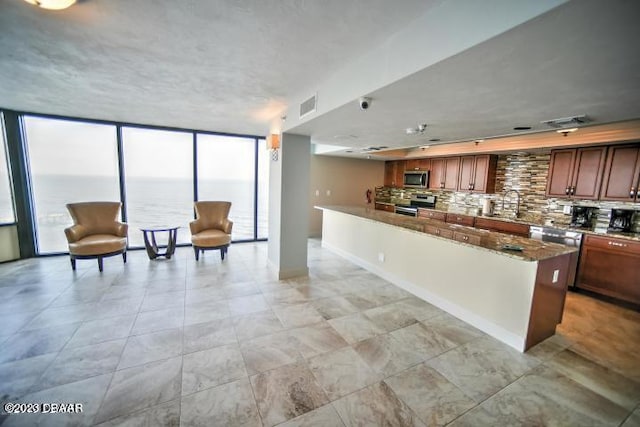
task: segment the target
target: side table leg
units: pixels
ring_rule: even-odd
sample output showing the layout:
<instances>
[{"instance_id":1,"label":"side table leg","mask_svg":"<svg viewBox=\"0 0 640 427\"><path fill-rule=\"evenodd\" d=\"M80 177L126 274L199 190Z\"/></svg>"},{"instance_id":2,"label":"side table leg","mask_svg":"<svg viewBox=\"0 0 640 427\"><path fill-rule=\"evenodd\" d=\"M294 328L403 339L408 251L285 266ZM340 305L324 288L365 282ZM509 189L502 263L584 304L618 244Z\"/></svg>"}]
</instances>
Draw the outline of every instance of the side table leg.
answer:
<instances>
[{"instance_id":1,"label":"side table leg","mask_svg":"<svg viewBox=\"0 0 640 427\"><path fill-rule=\"evenodd\" d=\"M155 237L153 233L154 232L151 232L143 231L143 235L145 244L145 246L149 259L153 260L153 259L157 258L158 255L157 246L155 243ZM150 242L148 237L148 233L151 233L152 237L153 243Z\"/></svg>"},{"instance_id":2,"label":"side table leg","mask_svg":"<svg viewBox=\"0 0 640 427\"><path fill-rule=\"evenodd\" d=\"M166 251L166 258L169 259L171 258L175 251L177 239L177 229L172 229L174 230L169 230L168 243Z\"/></svg>"}]
</instances>

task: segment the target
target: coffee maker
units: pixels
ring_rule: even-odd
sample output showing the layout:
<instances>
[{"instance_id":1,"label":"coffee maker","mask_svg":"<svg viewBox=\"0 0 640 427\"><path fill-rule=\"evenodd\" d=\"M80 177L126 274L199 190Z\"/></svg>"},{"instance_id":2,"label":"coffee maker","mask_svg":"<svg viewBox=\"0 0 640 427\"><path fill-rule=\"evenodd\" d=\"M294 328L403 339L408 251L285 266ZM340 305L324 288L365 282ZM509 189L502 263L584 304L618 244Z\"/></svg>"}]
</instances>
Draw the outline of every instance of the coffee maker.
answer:
<instances>
[{"instance_id":1,"label":"coffee maker","mask_svg":"<svg viewBox=\"0 0 640 427\"><path fill-rule=\"evenodd\" d=\"M631 232L632 229L634 210L624 209L612 209L610 219L608 231Z\"/></svg>"},{"instance_id":2,"label":"coffee maker","mask_svg":"<svg viewBox=\"0 0 640 427\"><path fill-rule=\"evenodd\" d=\"M595 213L598 209L597 207L589 206L573 206L572 211L572 217L570 225L572 227L588 229L592 228L593 224L593 220L595 217Z\"/></svg>"}]
</instances>

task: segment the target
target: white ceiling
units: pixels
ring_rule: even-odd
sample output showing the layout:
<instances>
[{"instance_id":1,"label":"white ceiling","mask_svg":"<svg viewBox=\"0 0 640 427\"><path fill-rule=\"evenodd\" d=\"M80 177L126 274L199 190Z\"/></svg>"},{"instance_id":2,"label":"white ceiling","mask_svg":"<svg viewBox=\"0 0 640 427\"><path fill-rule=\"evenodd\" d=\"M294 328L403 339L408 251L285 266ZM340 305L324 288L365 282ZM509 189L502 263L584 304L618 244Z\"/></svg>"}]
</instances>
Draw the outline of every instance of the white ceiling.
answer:
<instances>
[{"instance_id":1,"label":"white ceiling","mask_svg":"<svg viewBox=\"0 0 640 427\"><path fill-rule=\"evenodd\" d=\"M332 100L332 108L309 117L304 123L291 120L301 94L311 94L347 66L357 75L359 58L382 44L393 46L412 23L424 24L432 12L449 8L467 12L472 3L466 0L341 0L321 1L285 0L206 1L188 0L85 0L63 12L40 10L20 0L0 0L0 107L32 112L265 136L274 117L291 116L283 127L289 132L311 135L314 142L359 148L378 145L397 147L423 145L432 137L448 141L466 140L513 133L513 126L528 125L536 132L545 128L539 121L570 115L589 114L598 124L640 117L640 10L640 2L631 0L597 0L547 1L549 12L530 12L532 19L507 25L505 31L456 51L450 38L424 40L424 47L450 48L450 55L399 79L391 78L367 92L374 100L370 110L361 111L349 90ZM473 33L470 25L462 26L454 19L446 22L451 34ZM407 137L403 129L423 123L430 125L423 136ZM544 1L504 0L504 6L525 8ZM378 70L362 68L362 80ZM358 80L341 82L344 87L358 87ZM410 53L404 56L408 64L414 59ZM319 103L326 99L319 91Z\"/></svg>"},{"instance_id":2,"label":"white ceiling","mask_svg":"<svg viewBox=\"0 0 640 427\"><path fill-rule=\"evenodd\" d=\"M269 120L285 109L287 99L331 74L346 61L379 42L441 0L332 0L312 1L290 0L135 0L84 0L64 11L47 11L18 0L1 0L0 5L0 107L24 111L207 130L262 135L269 132Z\"/></svg>"}]
</instances>

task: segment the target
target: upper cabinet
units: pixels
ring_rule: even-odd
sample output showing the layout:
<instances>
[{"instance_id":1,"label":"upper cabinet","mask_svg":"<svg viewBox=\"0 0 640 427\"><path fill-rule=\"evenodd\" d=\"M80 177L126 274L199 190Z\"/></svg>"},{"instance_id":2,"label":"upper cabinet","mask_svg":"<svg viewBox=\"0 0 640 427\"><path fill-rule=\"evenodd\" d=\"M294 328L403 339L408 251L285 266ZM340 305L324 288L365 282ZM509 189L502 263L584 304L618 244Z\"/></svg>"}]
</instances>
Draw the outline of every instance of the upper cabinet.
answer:
<instances>
[{"instance_id":1,"label":"upper cabinet","mask_svg":"<svg viewBox=\"0 0 640 427\"><path fill-rule=\"evenodd\" d=\"M385 161L385 168L384 185L388 187L402 187L403 185L404 179L405 161L400 160L396 161Z\"/></svg>"},{"instance_id":2,"label":"upper cabinet","mask_svg":"<svg viewBox=\"0 0 640 427\"><path fill-rule=\"evenodd\" d=\"M407 159L405 162L405 170L410 171L425 171L430 170L431 159L425 158L421 159Z\"/></svg>"},{"instance_id":3,"label":"upper cabinet","mask_svg":"<svg viewBox=\"0 0 640 427\"><path fill-rule=\"evenodd\" d=\"M587 147L574 149L552 150L549 171L546 193L547 197L587 199L598 199L602 176L604 169L607 147Z\"/></svg>"},{"instance_id":4,"label":"upper cabinet","mask_svg":"<svg viewBox=\"0 0 640 427\"><path fill-rule=\"evenodd\" d=\"M497 156L493 155L479 155L475 156L464 156L460 158L460 170L458 184L458 191L467 191L479 193L491 193L495 192L495 187L497 160Z\"/></svg>"},{"instance_id":5,"label":"upper cabinet","mask_svg":"<svg viewBox=\"0 0 640 427\"><path fill-rule=\"evenodd\" d=\"M460 161L460 157L452 157L448 158L431 158L431 170L429 180L429 188L434 189L457 190Z\"/></svg>"},{"instance_id":6,"label":"upper cabinet","mask_svg":"<svg viewBox=\"0 0 640 427\"><path fill-rule=\"evenodd\" d=\"M601 200L629 201L634 202L640 201L638 194L638 186L640 182L640 145L622 145L610 147L605 169L601 194Z\"/></svg>"}]
</instances>

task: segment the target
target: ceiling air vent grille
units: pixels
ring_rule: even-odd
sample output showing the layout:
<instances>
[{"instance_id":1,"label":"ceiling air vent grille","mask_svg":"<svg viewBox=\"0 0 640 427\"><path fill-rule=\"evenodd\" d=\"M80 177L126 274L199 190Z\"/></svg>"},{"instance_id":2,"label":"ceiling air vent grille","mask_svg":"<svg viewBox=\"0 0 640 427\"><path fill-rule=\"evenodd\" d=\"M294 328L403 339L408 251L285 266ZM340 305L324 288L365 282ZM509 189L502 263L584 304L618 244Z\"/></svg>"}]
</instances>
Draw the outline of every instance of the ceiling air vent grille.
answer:
<instances>
[{"instance_id":1,"label":"ceiling air vent grille","mask_svg":"<svg viewBox=\"0 0 640 427\"><path fill-rule=\"evenodd\" d=\"M300 106L300 119L304 118L305 117L310 114L314 113L316 111L317 103L317 94L315 94L309 98L301 103Z\"/></svg>"}]
</instances>

